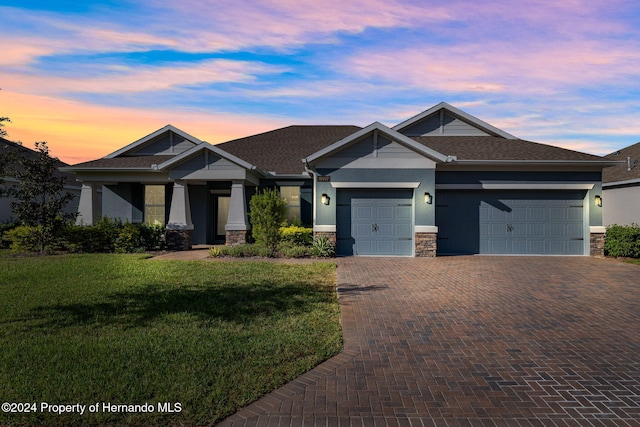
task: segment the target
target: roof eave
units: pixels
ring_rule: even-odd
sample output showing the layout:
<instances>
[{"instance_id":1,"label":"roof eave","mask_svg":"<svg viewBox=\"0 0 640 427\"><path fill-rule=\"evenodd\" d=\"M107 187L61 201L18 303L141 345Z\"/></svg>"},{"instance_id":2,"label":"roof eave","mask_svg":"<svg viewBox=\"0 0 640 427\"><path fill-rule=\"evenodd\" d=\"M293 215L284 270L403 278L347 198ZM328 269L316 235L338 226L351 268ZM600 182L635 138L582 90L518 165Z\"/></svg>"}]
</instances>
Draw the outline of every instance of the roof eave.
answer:
<instances>
[{"instance_id":1,"label":"roof eave","mask_svg":"<svg viewBox=\"0 0 640 427\"><path fill-rule=\"evenodd\" d=\"M576 166L581 165L586 165L606 167L619 165L624 162L601 160L474 160L458 159L454 163L468 165L572 165Z\"/></svg>"},{"instance_id":2,"label":"roof eave","mask_svg":"<svg viewBox=\"0 0 640 427\"><path fill-rule=\"evenodd\" d=\"M131 168L115 167L72 167L58 168L62 171L71 173L86 172L155 172L158 170L153 167L129 167Z\"/></svg>"},{"instance_id":3,"label":"roof eave","mask_svg":"<svg viewBox=\"0 0 640 427\"><path fill-rule=\"evenodd\" d=\"M607 182L602 184L603 188L611 187L616 186L624 186L629 185L640 184L640 178L636 178L636 179L625 180L619 181Z\"/></svg>"}]
</instances>

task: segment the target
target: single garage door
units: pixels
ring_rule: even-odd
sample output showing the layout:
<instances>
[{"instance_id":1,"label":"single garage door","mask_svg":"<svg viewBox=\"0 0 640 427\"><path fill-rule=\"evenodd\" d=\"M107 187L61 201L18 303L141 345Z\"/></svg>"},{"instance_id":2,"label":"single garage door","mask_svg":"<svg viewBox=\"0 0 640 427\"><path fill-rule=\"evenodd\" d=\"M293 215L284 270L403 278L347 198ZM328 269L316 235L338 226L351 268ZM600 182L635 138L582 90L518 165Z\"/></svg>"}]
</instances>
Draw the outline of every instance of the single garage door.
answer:
<instances>
[{"instance_id":1,"label":"single garage door","mask_svg":"<svg viewBox=\"0 0 640 427\"><path fill-rule=\"evenodd\" d=\"M380 190L339 190L337 194L337 205L336 250L338 255L412 256L413 252L413 225L412 208L413 190L390 190L382 189Z\"/></svg>"},{"instance_id":2,"label":"single garage door","mask_svg":"<svg viewBox=\"0 0 640 427\"><path fill-rule=\"evenodd\" d=\"M529 254L584 255L584 236L583 203L586 191L454 191L437 191L436 200L436 224L438 228L438 254Z\"/></svg>"}]
</instances>

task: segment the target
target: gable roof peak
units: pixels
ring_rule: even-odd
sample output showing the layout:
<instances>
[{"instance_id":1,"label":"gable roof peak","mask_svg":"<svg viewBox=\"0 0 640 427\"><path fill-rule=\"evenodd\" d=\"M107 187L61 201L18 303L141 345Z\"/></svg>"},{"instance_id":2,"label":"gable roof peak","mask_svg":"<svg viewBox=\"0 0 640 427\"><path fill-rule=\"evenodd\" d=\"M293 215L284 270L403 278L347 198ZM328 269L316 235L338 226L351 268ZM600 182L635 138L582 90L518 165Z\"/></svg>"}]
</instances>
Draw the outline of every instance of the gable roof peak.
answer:
<instances>
[{"instance_id":1,"label":"gable roof peak","mask_svg":"<svg viewBox=\"0 0 640 427\"><path fill-rule=\"evenodd\" d=\"M168 132L172 132L178 135L196 145L199 145L205 142L189 134L170 124L168 124L163 127L125 146L120 149L105 156L104 158L112 158L121 156L131 152L148 142L159 136Z\"/></svg>"},{"instance_id":2,"label":"gable roof peak","mask_svg":"<svg viewBox=\"0 0 640 427\"><path fill-rule=\"evenodd\" d=\"M507 139L518 139L518 138L502 130L497 128L482 120L446 102L442 101L434 106L394 126L393 129L400 132L436 114L441 111L445 111L452 115L461 119L476 128L492 136L501 137Z\"/></svg>"}]
</instances>

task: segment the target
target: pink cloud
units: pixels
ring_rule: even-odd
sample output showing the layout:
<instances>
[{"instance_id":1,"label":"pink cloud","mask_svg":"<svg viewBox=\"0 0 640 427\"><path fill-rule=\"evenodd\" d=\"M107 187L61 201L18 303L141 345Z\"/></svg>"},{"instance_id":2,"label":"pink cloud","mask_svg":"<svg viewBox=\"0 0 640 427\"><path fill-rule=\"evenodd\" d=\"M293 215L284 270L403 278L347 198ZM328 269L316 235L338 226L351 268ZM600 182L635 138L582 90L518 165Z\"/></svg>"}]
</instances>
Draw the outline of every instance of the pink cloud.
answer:
<instances>
[{"instance_id":1,"label":"pink cloud","mask_svg":"<svg viewBox=\"0 0 640 427\"><path fill-rule=\"evenodd\" d=\"M50 94L75 92L90 93L119 93L157 91L183 85L191 86L209 83L232 82L245 82L254 80L256 75L261 74L282 72L284 68L253 62L220 60L212 60L199 63L169 67L148 67L141 66L133 68L123 66L106 68L100 72L101 76L95 77L56 77L40 76L17 73L0 73L5 86L15 91L38 94Z\"/></svg>"},{"instance_id":2,"label":"pink cloud","mask_svg":"<svg viewBox=\"0 0 640 427\"><path fill-rule=\"evenodd\" d=\"M0 95L4 108L2 114L10 117L12 121L5 129L9 132L9 139L23 142L25 146L32 148L35 141L47 141L53 155L68 163L72 164L101 157L166 125L171 124L201 139L212 143L216 143L273 129L288 124L279 119L265 116L255 117L245 114L240 115L169 109L141 109L109 107L44 96L21 94L3 90Z\"/></svg>"}]
</instances>

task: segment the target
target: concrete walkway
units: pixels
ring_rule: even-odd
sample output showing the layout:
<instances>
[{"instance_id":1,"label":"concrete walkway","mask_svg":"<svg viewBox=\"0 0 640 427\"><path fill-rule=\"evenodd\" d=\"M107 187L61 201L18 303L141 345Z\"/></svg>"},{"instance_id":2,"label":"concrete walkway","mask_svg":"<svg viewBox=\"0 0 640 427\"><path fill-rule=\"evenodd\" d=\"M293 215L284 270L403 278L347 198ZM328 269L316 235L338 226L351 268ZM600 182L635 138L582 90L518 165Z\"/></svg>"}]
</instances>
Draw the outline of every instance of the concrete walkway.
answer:
<instances>
[{"instance_id":1,"label":"concrete walkway","mask_svg":"<svg viewBox=\"0 0 640 427\"><path fill-rule=\"evenodd\" d=\"M338 284L345 344L344 352L223 421L220 426L618 426L640 426L640 267L611 260L582 257L474 257L408 258L338 258Z\"/></svg>"}]
</instances>

